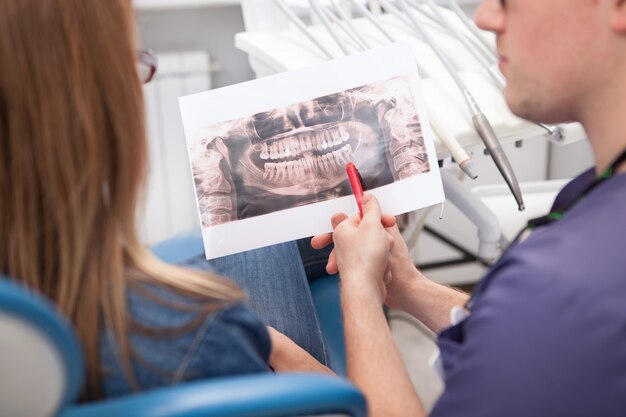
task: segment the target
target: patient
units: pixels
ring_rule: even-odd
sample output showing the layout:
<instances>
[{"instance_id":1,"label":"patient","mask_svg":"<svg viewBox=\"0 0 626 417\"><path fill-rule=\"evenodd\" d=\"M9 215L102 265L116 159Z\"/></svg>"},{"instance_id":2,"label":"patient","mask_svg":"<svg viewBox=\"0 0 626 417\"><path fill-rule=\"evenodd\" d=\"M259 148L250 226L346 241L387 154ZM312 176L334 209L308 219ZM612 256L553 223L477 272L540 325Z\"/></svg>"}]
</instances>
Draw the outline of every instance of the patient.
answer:
<instances>
[{"instance_id":1,"label":"patient","mask_svg":"<svg viewBox=\"0 0 626 417\"><path fill-rule=\"evenodd\" d=\"M85 398L96 399L184 381L226 375L269 371L270 337L264 324L271 324L307 345L315 358L323 361L323 349L303 268L295 242L206 263L201 256L185 262L191 269L165 264L154 258L138 239L135 223L137 208L144 189L148 151L144 128L142 91L131 0L0 0L0 165L4 171L0 178L0 273L7 274L52 300L75 328L86 355L88 373ZM255 303L266 323L242 303L245 292L235 284L207 270L211 267L242 282L253 296L264 289L280 296L281 304L257 296Z\"/></svg>"}]
</instances>

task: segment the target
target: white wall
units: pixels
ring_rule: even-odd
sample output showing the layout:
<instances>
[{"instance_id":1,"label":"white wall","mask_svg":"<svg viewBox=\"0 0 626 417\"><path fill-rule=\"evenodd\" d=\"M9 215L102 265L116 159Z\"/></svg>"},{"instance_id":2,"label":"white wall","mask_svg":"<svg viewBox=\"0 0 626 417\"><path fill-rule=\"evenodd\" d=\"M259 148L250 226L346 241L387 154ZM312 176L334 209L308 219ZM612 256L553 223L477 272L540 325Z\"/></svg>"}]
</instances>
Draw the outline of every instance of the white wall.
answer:
<instances>
[{"instance_id":1,"label":"white wall","mask_svg":"<svg viewBox=\"0 0 626 417\"><path fill-rule=\"evenodd\" d=\"M234 34L244 29L240 8L234 2L201 0L180 2L147 0L134 2L139 7L136 12L141 47L153 50L161 57L156 79L144 88L148 118L148 134L150 146L150 168L146 206L139 216L142 238L148 244L153 244L174 235L198 230L199 224L183 129L178 106L178 97L252 79L254 75L248 64L247 56L234 48Z\"/></svg>"}]
</instances>

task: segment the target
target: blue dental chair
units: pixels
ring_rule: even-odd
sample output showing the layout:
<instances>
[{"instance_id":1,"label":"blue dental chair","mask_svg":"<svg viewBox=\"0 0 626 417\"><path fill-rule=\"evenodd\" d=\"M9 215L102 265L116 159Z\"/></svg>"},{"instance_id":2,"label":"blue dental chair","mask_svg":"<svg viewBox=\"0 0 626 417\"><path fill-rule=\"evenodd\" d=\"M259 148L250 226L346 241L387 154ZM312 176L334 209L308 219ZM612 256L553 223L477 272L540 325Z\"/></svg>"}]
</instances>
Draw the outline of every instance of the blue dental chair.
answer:
<instances>
[{"instance_id":1,"label":"blue dental chair","mask_svg":"<svg viewBox=\"0 0 626 417\"><path fill-rule=\"evenodd\" d=\"M0 416L15 417L95 417L125 416L146 417L199 417L212 416L229 417L266 416L270 417L324 415L366 417L366 404L363 395L352 385L338 378L311 374L270 374L230 377L187 383L96 403L76 404L83 382L84 367L81 350L71 329L49 303L5 277L0 276Z\"/></svg>"}]
</instances>

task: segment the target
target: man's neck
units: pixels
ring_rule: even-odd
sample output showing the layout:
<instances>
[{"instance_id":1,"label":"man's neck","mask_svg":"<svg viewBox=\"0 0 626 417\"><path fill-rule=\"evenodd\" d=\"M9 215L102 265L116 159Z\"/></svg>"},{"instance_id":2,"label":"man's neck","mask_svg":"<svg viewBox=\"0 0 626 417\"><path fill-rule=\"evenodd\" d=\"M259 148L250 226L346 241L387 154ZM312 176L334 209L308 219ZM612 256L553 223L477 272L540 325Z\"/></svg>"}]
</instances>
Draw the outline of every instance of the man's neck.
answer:
<instances>
[{"instance_id":1,"label":"man's neck","mask_svg":"<svg viewBox=\"0 0 626 417\"><path fill-rule=\"evenodd\" d=\"M588 102L581 121L589 138L593 150L597 173L601 173L609 167L613 162L626 148L626 127L623 120L626 115L626 79L621 86L613 89L602 96ZM618 172L626 172L626 163L619 167Z\"/></svg>"}]
</instances>

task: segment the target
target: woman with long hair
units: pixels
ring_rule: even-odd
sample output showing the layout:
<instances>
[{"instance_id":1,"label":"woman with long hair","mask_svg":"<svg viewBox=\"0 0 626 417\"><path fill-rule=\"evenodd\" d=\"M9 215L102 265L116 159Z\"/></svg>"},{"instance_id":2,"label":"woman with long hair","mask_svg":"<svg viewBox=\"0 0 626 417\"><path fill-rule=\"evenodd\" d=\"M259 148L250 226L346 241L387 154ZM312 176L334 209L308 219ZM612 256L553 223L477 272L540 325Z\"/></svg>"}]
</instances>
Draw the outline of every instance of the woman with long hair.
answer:
<instances>
[{"instance_id":1,"label":"woman with long hair","mask_svg":"<svg viewBox=\"0 0 626 417\"><path fill-rule=\"evenodd\" d=\"M13 277L37 292L47 296L72 323L85 350L88 370L87 397L96 398L187 380L226 374L267 371L271 340L263 323L243 304L244 292L235 284L213 273L164 264L151 255L137 236L135 220L146 177L147 157L142 91L131 0L0 0L0 167L0 272ZM265 254L221 261L225 273L247 267L245 274L257 276L259 282L274 277L296 286L306 282L295 243L269 249ZM207 270L208 264L202 259L190 259L191 268ZM264 259L273 268L265 272L261 263L250 267L250 259Z\"/></svg>"}]
</instances>

